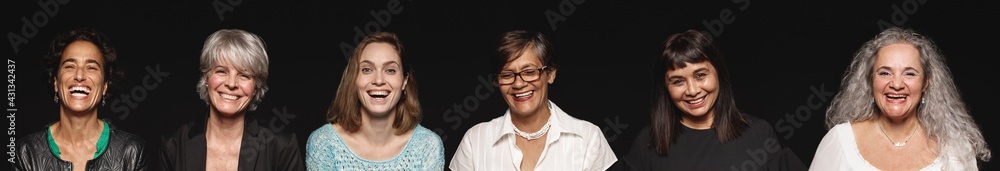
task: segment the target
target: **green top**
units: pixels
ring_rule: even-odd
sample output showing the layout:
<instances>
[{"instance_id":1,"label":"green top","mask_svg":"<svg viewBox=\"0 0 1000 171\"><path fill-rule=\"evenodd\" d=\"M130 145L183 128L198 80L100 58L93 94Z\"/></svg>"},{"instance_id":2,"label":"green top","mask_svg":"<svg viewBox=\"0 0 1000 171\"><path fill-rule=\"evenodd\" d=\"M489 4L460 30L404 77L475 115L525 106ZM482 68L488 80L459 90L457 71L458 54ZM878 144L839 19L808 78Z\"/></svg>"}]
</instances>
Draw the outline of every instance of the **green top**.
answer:
<instances>
[{"instance_id":1,"label":"green top","mask_svg":"<svg viewBox=\"0 0 1000 171\"><path fill-rule=\"evenodd\" d=\"M104 123L102 132L100 137L96 145L98 149L95 151L94 158L98 157L98 156L104 152L107 146L109 139L110 135L110 131L108 123ZM46 127L48 143L52 152L59 158L61 159L61 153L56 143L55 142L50 129L48 129L52 124Z\"/></svg>"}]
</instances>

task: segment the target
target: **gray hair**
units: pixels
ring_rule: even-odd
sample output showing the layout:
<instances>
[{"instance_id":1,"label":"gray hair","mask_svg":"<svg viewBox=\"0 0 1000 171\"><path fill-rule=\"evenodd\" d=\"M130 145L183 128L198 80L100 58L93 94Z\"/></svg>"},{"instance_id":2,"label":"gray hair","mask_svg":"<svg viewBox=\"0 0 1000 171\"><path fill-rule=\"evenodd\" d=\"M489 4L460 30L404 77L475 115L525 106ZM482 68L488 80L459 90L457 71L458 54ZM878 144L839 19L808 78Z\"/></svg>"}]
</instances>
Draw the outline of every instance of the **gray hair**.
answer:
<instances>
[{"instance_id":1,"label":"gray hair","mask_svg":"<svg viewBox=\"0 0 1000 171\"><path fill-rule=\"evenodd\" d=\"M923 96L925 103L918 106L917 115L920 124L925 128L924 133L938 142L940 151L955 151L960 155L967 154L971 156L955 156L962 158L975 156L984 161L989 161L991 153L978 126L973 120L963 100L960 96L944 58L941 54L932 40L910 29L890 28L882 32L873 39L865 43L854 56L849 68L845 73L841 83L840 90L833 99L826 113L826 128L830 129L837 124L848 122L856 122L874 119L879 115L877 107L870 101L875 97L872 93L872 78L873 68L878 51L881 47L898 43L910 44L919 50L921 64L925 70L924 77L928 85ZM949 150L944 148L956 148Z\"/></svg>"},{"instance_id":2,"label":"gray hair","mask_svg":"<svg viewBox=\"0 0 1000 171\"><path fill-rule=\"evenodd\" d=\"M207 105L212 106L211 102L208 96L208 87L206 83L210 70L217 65L219 60L224 60L232 64L237 68L250 74L254 81L254 95L248 107L249 111L253 111L262 100L265 94L269 89L267 84L269 59L265 49L265 45L262 39L257 35L242 30L234 29L223 29L215 32L208 37L204 43L200 58L201 79L197 82L197 90L201 99L205 101Z\"/></svg>"}]
</instances>

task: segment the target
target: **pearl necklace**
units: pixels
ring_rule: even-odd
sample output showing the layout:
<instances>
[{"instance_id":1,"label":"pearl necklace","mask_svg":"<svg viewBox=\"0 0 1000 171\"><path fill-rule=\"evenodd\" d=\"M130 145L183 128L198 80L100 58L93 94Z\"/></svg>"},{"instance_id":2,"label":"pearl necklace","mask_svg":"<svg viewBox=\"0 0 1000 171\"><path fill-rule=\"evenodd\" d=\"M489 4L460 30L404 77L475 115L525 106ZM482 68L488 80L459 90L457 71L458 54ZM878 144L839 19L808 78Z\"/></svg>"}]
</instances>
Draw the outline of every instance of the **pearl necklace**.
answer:
<instances>
[{"instance_id":1,"label":"pearl necklace","mask_svg":"<svg viewBox=\"0 0 1000 171\"><path fill-rule=\"evenodd\" d=\"M546 123L539 131L531 133L528 133L520 130L515 126L513 126L514 130L517 135L522 137L530 141L530 140L537 139L546 134L548 130L550 126L550 125L547 121Z\"/></svg>"},{"instance_id":2,"label":"pearl necklace","mask_svg":"<svg viewBox=\"0 0 1000 171\"><path fill-rule=\"evenodd\" d=\"M913 129L909 135L908 134L907 139L901 142L896 142L891 139L884 130L881 121L877 121L878 123L878 125L881 131L886 137L892 144L895 147L900 147L905 146L915 132L918 126L915 125Z\"/></svg>"}]
</instances>

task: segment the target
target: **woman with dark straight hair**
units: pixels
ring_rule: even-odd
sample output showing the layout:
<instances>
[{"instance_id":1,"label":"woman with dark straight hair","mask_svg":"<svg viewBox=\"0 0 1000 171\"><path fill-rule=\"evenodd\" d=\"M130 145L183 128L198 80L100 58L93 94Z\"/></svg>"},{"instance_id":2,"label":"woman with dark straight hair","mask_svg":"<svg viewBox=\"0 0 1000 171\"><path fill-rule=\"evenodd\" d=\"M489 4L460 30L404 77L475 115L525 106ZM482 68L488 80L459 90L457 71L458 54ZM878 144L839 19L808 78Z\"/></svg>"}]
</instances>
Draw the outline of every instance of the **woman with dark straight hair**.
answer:
<instances>
[{"instance_id":1,"label":"woman with dark straight hair","mask_svg":"<svg viewBox=\"0 0 1000 171\"><path fill-rule=\"evenodd\" d=\"M770 124L766 121L744 113L737 108L729 78L729 73L719 51L707 36L696 30L689 30L682 33L673 34L666 39L662 55L655 58L653 74L653 97L651 102L650 125L639 133L629 153L618 166L624 170L657 170L661 169L696 170L721 170L759 168L767 170L804 170L805 167L794 154L782 148ZM748 155L748 151L768 156L765 161L754 160L754 156Z\"/></svg>"}]
</instances>

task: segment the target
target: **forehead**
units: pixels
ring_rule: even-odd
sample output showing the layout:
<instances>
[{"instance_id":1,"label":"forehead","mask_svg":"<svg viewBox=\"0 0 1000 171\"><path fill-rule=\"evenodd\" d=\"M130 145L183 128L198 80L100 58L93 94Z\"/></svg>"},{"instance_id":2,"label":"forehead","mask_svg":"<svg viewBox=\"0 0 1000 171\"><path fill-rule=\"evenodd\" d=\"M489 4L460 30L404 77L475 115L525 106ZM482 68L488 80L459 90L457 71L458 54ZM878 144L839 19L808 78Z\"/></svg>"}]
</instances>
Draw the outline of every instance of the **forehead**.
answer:
<instances>
[{"instance_id":1,"label":"forehead","mask_svg":"<svg viewBox=\"0 0 1000 171\"><path fill-rule=\"evenodd\" d=\"M377 64L390 61L394 61L398 62L401 60L399 55L394 46L388 43L381 42L372 43L367 45L363 50L359 57L359 61L369 61L373 62Z\"/></svg>"},{"instance_id":2,"label":"forehead","mask_svg":"<svg viewBox=\"0 0 1000 171\"><path fill-rule=\"evenodd\" d=\"M909 67L920 68L920 55L918 50L913 46L909 44L903 43L895 43L879 48L876 58L875 65L876 68L886 66L892 66Z\"/></svg>"},{"instance_id":3,"label":"forehead","mask_svg":"<svg viewBox=\"0 0 1000 171\"><path fill-rule=\"evenodd\" d=\"M103 63L103 58L101 53L98 47L94 44L90 42L86 41L75 41L66 46L61 57L61 61L65 61L69 59L76 59L77 61L84 62L91 60L97 61L99 63Z\"/></svg>"},{"instance_id":4,"label":"forehead","mask_svg":"<svg viewBox=\"0 0 1000 171\"><path fill-rule=\"evenodd\" d=\"M526 48L521 55L508 60L508 62L504 65L504 69L512 69L525 67L530 66L541 67L542 63L541 59L535 51L531 48Z\"/></svg>"}]
</instances>

